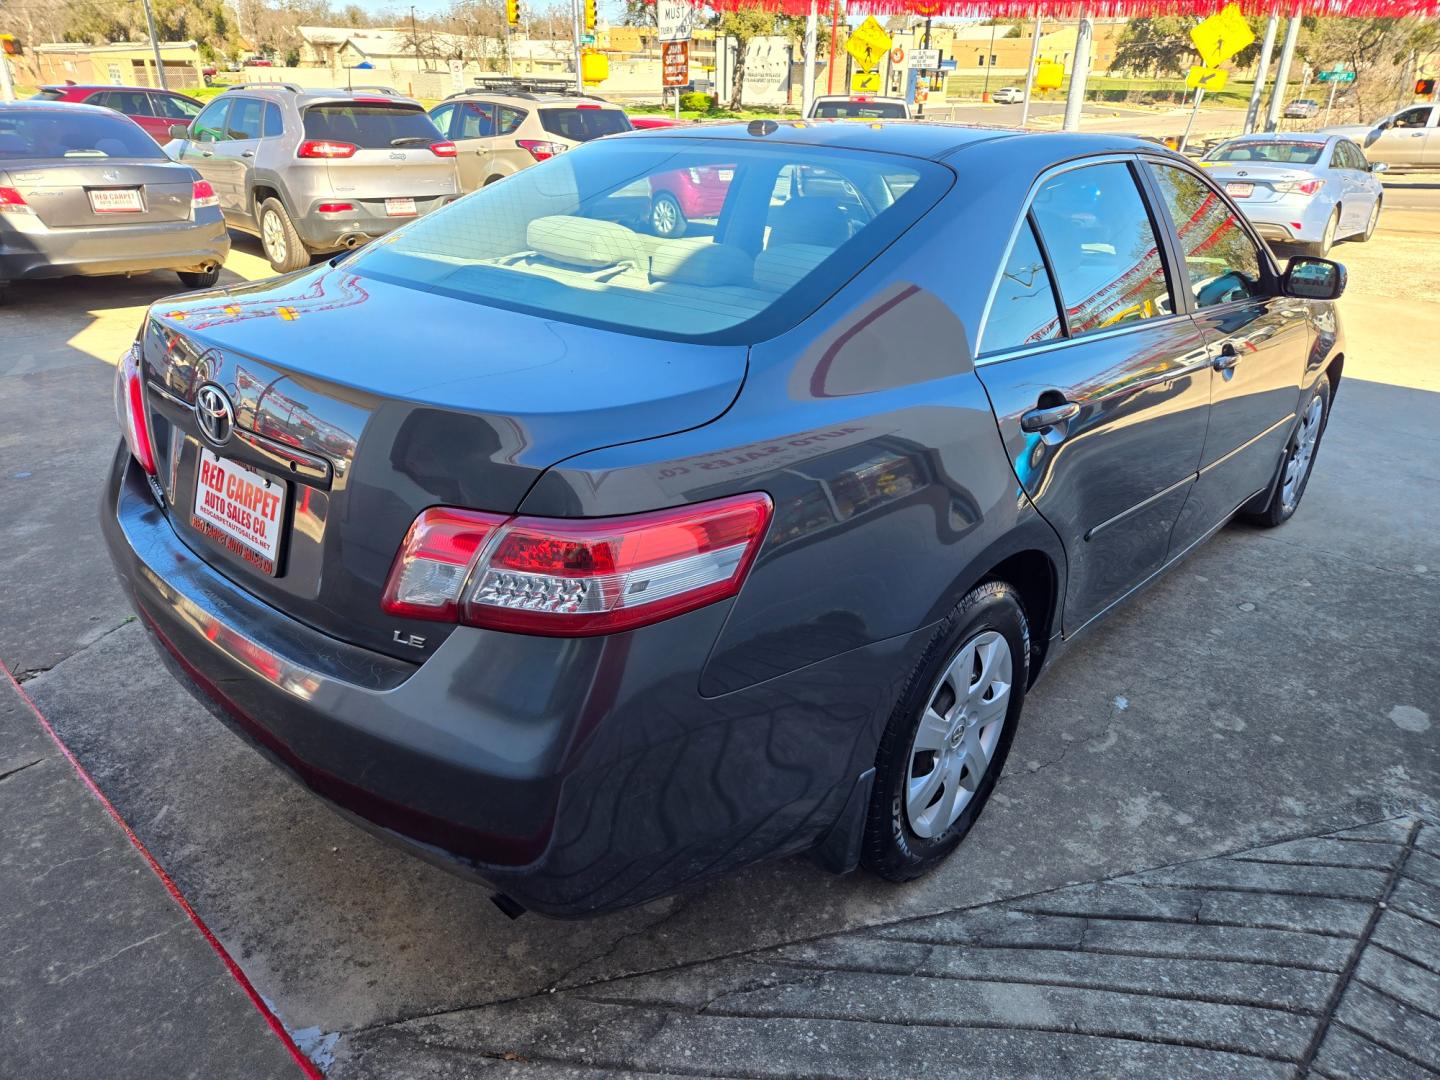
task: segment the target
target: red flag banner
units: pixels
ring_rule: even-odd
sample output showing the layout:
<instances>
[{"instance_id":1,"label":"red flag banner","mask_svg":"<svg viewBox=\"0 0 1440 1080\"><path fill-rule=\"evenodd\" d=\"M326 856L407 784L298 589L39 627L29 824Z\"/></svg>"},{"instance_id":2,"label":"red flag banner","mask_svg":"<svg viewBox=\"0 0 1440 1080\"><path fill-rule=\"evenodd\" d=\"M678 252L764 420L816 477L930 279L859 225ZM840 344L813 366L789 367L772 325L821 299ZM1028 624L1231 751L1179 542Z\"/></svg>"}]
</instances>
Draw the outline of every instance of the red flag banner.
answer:
<instances>
[{"instance_id":1,"label":"red flag banner","mask_svg":"<svg viewBox=\"0 0 1440 1080\"><path fill-rule=\"evenodd\" d=\"M1037 15L1062 19L1077 19L1083 10L1094 18L1167 15L1190 15L1204 18L1220 11L1234 0L1093 0L1084 4L1071 0L848 0L844 8L848 15L903 15L962 17L1033 18ZM1267 16L1272 13L1287 17L1298 11L1306 16L1371 17L1440 16L1440 0L1254 0L1241 5L1246 15ZM810 0L706 0L704 6L720 12L746 7L755 7L803 17L810 11ZM820 0L821 12L829 9L828 0Z\"/></svg>"}]
</instances>

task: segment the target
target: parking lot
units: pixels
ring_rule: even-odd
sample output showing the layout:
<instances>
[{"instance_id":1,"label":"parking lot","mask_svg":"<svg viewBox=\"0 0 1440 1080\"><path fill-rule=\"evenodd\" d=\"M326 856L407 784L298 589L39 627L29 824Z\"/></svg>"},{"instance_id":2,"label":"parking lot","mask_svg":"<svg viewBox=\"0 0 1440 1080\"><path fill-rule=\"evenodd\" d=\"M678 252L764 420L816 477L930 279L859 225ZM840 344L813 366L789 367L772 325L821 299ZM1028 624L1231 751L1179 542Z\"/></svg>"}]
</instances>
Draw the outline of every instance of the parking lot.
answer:
<instances>
[{"instance_id":1,"label":"parking lot","mask_svg":"<svg viewBox=\"0 0 1440 1080\"><path fill-rule=\"evenodd\" d=\"M1417 1075L1440 1064L1440 814L1440 366L1439 182L1422 174L1387 179L1387 212L1372 242L1338 244L1331 256L1348 265L1346 372L1309 494L1295 520L1271 533L1233 525L1068 653L1033 693L993 804L959 854L925 880L894 887L860 874L834 878L801 859L763 865L624 913L576 923L504 916L482 890L368 837L328 810L213 721L162 669L115 583L95 522L100 487L116 441L112 373L147 304L174 288L172 275L16 284L0 318L0 659L307 1057L334 1077L571 1074L570 1068L699 1075L918 1075L926 1069L1033 1075L1087 1071L1112 1075ZM11 958L0 969L17 1077L86 1076L103 1059L119 1075L281 1076L294 1066L188 919L174 912L119 829L102 817L15 688L0 684L0 814L25 840L0 857L0 881L25 882L0 909ZM237 236L222 282L269 275L255 240ZM1036 945L1072 959L1053 969L1035 963ZM990 973L973 968L984 951L1007 950ZM1144 965L1127 977L1115 956ZM1201 917L1202 901L1231 913Z\"/></svg>"}]
</instances>

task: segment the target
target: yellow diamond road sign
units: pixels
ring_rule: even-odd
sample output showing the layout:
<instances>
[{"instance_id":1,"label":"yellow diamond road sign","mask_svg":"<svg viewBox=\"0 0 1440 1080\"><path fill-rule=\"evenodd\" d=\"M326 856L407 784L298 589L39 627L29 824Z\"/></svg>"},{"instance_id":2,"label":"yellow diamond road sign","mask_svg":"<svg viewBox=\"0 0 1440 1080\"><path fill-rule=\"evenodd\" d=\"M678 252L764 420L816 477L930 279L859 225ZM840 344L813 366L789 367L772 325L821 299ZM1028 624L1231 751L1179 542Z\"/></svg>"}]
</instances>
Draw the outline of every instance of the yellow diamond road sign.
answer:
<instances>
[{"instance_id":1,"label":"yellow diamond road sign","mask_svg":"<svg viewBox=\"0 0 1440 1080\"><path fill-rule=\"evenodd\" d=\"M1223 88L1227 80L1228 74L1226 70L1196 66L1192 66L1189 70L1186 82L1187 87L1191 89L1202 88L1209 92L1217 91Z\"/></svg>"},{"instance_id":2,"label":"yellow diamond road sign","mask_svg":"<svg viewBox=\"0 0 1440 1080\"><path fill-rule=\"evenodd\" d=\"M856 61L858 67L865 71L873 71L879 66L885 55L892 46L892 39L874 17L870 16L854 31L850 34L846 44L846 49Z\"/></svg>"},{"instance_id":3,"label":"yellow diamond road sign","mask_svg":"<svg viewBox=\"0 0 1440 1080\"><path fill-rule=\"evenodd\" d=\"M1255 36L1237 5L1232 3L1200 23L1190 30L1190 37L1206 68L1215 68L1254 42ZM1207 89L1215 88L1207 84Z\"/></svg>"}]
</instances>

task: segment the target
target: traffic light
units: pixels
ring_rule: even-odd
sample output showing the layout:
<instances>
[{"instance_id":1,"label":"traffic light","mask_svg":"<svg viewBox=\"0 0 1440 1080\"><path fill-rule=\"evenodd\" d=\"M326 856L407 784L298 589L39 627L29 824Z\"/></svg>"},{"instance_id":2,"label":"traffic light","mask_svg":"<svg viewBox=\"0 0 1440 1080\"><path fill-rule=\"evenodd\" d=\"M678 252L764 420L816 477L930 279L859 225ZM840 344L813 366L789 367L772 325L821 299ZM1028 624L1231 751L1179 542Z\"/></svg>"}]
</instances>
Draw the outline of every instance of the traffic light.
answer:
<instances>
[{"instance_id":1,"label":"traffic light","mask_svg":"<svg viewBox=\"0 0 1440 1080\"><path fill-rule=\"evenodd\" d=\"M595 32L597 20L597 4L596 0L584 0L584 13L583 20L585 33L592 34Z\"/></svg>"},{"instance_id":2,"label":"traffic light","mask_svg":"<svg viewBox=\"0 0 1440 1080\"><path fill-rule=\"evenodd\" d=\"M520 11L519 0L505 0L506 12L506 18L508 26L514 28L518 26L520 22Z\"/></svg>"},{"instance_id":3,"label":"traffic light","mask_svg":"<svg viewBox=\"0 0 1440 1080\"><path fill-rule=\"evenodd\" d=\"M1415 92L1416 96L1430 96L1436 94L1437 80L1433 78L1425 78L1423 79L1418 79L1415 85Z\"/></svg>"},{"instance_id":4,"label":"traffic light","mask_svg":"<svg viewBox=\"0 0 1440 1080\"><path fill-rule=\"evenodd\" d=\"M21 43L12 34L0 34L0 50L6 55L20 55L22 48Z\"/></svg>"}]
</instances>

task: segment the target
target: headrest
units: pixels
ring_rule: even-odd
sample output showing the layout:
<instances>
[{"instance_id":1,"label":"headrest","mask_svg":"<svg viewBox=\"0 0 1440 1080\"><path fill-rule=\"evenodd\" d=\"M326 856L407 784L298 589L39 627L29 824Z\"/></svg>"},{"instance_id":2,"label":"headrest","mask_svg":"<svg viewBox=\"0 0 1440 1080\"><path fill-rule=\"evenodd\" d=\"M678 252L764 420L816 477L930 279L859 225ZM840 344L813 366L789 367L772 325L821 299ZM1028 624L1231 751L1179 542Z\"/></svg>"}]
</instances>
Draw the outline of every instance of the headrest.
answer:
<instances>
[{"instance_id":1,"label":"headrest","mask_svg":"<svg viewBox=\"0 0 1440 1080\"><path fill-rule=\"evenodd\" d=\"M529 247L543 257L572 266L600 269L627 262L643 269L648 266L648 254L636 232L616 223L571 215L551 215L534 219L527 227L526 242Z\"/></svg>"},{"instance_id":2,"label":"headrest","mask_svg":"<svg viewBox=\"0 0 1440 1080\"><path fill-rule=\"evenodd\" d=\"M752 261L741 248L706 240L691 241L667 241L659 243L651 254L651 279L703 286L745 284L751 279Z\"/></svg>"},{"instance_id":3,"label":"headrest","mask_svg":"<svg viewBox=\"0 0 1440 1080\"><path fill-rule=\"evenodd\" d=\"M831 247L803 244L783 244L768 248L757 256L754 263L753 278L757 287L778 293L787 291L835 251Z\"/></svg>"}]
</instances>

